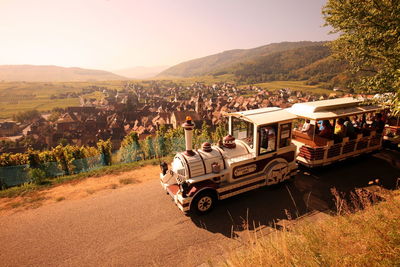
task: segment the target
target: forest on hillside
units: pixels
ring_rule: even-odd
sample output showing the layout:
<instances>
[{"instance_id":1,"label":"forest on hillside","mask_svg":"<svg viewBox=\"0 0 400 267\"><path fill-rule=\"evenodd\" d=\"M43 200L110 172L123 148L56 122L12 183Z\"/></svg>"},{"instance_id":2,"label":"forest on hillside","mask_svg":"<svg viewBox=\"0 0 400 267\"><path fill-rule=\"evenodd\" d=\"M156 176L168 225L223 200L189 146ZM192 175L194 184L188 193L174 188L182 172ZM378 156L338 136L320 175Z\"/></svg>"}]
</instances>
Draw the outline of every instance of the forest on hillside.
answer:
<instances>
[{"instance_id":1,"label":"forest on hillside","mask_svg":"<svg viewBox=\"0 0 400 267\"><path fill-rule=\"evenodd\" d=\"M327 88L341 87L345 88L351 80L349 75L346 71L346 63L342 60L332 57L328 42L287 42L272 44L251 49L240 49L227 51L217 54L181 63L166 70L159 76L188 77L211 75L216 77L229 74L232 75L239 84L249 84L276 81L304 81L310 85L320 84Z\"/></svg>"}]
</instances>

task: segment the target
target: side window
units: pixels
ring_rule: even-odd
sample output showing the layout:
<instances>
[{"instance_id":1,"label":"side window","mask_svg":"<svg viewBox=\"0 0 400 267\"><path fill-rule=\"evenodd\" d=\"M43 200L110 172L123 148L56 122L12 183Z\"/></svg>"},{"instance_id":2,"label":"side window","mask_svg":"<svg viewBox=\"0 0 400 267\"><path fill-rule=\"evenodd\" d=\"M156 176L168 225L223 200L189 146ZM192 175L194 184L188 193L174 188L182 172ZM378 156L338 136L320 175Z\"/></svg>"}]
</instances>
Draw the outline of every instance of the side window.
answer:
<instances>
[{"instance_id":1,"label":"side window","mask_svg":"<svg viewBox=\"0 0 400 267\"><path fill-rule=\"evenodd\" d=\"M291 127L291 123L286 123L288 124L284 124L280 125L280 137L279 148L285 147L290 145Z\"/></svg>"},{"instance_id":2,"label":"side window","mask_svg":"<svg viewBox=\"0 0 400 267\"><path fill-rule=\"evenodd\" d=\"M276 151L277 141L277 125L275 124L276 125L272 125L264 126L260 127L260 140L259 145L260 143L259 150L259 155L271 152Z\"/></svg>"}]
</instances>

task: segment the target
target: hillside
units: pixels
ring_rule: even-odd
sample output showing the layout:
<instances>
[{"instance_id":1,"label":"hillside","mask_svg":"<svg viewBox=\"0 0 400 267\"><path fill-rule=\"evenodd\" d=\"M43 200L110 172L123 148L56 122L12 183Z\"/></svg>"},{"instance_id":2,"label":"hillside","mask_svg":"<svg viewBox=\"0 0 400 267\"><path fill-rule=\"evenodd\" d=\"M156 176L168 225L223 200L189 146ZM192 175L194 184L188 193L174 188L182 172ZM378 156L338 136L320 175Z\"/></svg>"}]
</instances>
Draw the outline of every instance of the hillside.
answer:
<instances>
[{"instance_id":1,"label":"hillside","mask_svg":"<svg viewBox=\"0 0 400 267\"><path fill-rule=\"evenodd\" d=\"M303 41L301 42L289 42L275 43L251 49L241 49L231 50L201 58L192 60L178 64L160 73L159 76L172 76L181 77L200 76L214 73L233 66L233 65L246 62L278 52L305 47L318 45L321 46L326 42L317 42Z\"/></svg>"},{"instance_id":2,"label":"hillside","mask_svg":"<svg viewBox=\"0 0 400 267\"><path fill-rule=\"evenodd\" d=\"M151 67L140 66L136 67L128 68L125 69L115 70L112 72L122 76L130 78L139 79L146 79L151 78L157 75L168 68L170 67L168 66L157 66Z\"/></svg>"},{"instance_id":3,"label":"hillside","mask_svg":"<svg viewBox=\"0 0 400 267\"><path fill-rule=\"evenodd\" d=\"M214 55L182 63L172 67L161 73L160 76L173 76L182 77L208 75L218 76L223 75L231 75L235 77L236 81L243 84L290 80L293 81L306 81L307 84L314 85L323 82L325 87L345 86L349 79L345 73L346 63L333 58L329 49L325 42L296 42L292 43L286 42L284 43L272 44L252 49L242 50L233 50Z\"/></svg>"},{"instance_id":4,"label":"hillside","mask_svg":"<svg viewBox=\"0 0 400 267\"><path fill-rule=\"evenodd\" d=\"M229 68L219 71L223 74L229 73L234 74L240 81L249 83L282 80L311 80L317 82L327 82L344 71L344 63L337 61L331 57L329 47L322 45L311 46L274 53L269 55L260 57L252 61L237 64Z\"/></svg>"},{"instance_id":5,"label":"hillside","mask_svg":"<svg viewBox=\"0 0 400 267\"><path fill-rule=\"evenodd\" d=\"M16 81L39 82L71 81L95 81L118 80L128 79L110 72L99 70L86 69L73 67L68 68L56 66L47 66L25 65L0 65L0 81Z\"/></svg>"}]
</instances>

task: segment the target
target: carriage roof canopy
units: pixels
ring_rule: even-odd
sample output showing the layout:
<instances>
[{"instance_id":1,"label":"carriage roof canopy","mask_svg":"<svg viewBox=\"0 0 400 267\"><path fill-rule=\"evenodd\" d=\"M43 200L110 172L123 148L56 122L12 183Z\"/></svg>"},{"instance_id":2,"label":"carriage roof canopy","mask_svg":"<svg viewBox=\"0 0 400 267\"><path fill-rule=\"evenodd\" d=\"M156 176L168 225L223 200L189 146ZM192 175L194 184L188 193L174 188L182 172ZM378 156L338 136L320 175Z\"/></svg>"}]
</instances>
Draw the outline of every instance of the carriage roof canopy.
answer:
<instances>
[{"instance_id":1,"label":"carriage roof canopy","mask_svg":"<svg viewBox=\"0 0 400 267\"><path fill-rule=\"evenodd\" d=\"M269 108L264 108L233 113L229 113L226 115L239 118L244 119L257 125L261 125L279 122L282 121L292 120L297 118L297 116L283 109L275 107L267 107Z\"/></svg>"},{"instance_id":2,"label":"carriage roof canopy","mask_svg":"<svg viewBox=\"0 0 400 267\"><path fill-rule=\"evenodd\" d=\"M375 105L364 106L360 105L363 101L350 97L345 97L347 98L342 98L327 100L294 104L291 108L286 109L287 111L300 117L316 120L325 119L329 119L348 116L353 115L376 111L380 109L380 107Z\"/></svg>"}]
</instances>

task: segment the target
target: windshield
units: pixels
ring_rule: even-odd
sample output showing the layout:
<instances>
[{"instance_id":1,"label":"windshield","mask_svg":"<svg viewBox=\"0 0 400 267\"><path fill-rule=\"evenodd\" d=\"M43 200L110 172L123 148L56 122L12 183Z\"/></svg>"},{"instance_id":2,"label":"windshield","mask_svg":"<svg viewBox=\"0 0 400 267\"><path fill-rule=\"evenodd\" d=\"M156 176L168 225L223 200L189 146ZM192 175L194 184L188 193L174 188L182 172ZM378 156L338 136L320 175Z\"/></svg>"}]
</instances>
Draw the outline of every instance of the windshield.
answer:
<instances>
[{"instance_id":1,"label":"windshield","mask_svg":"<svg viewBox=\"0 0 400 267\"><path fill-rule=\"evenodd\" d=\"M253 148L253 138L254 128L252 123L250 122L245 121L235 117L232 117L232 134L235 138L236 139L243 141L252 148Z\"/></svg>"}]
</instances>

